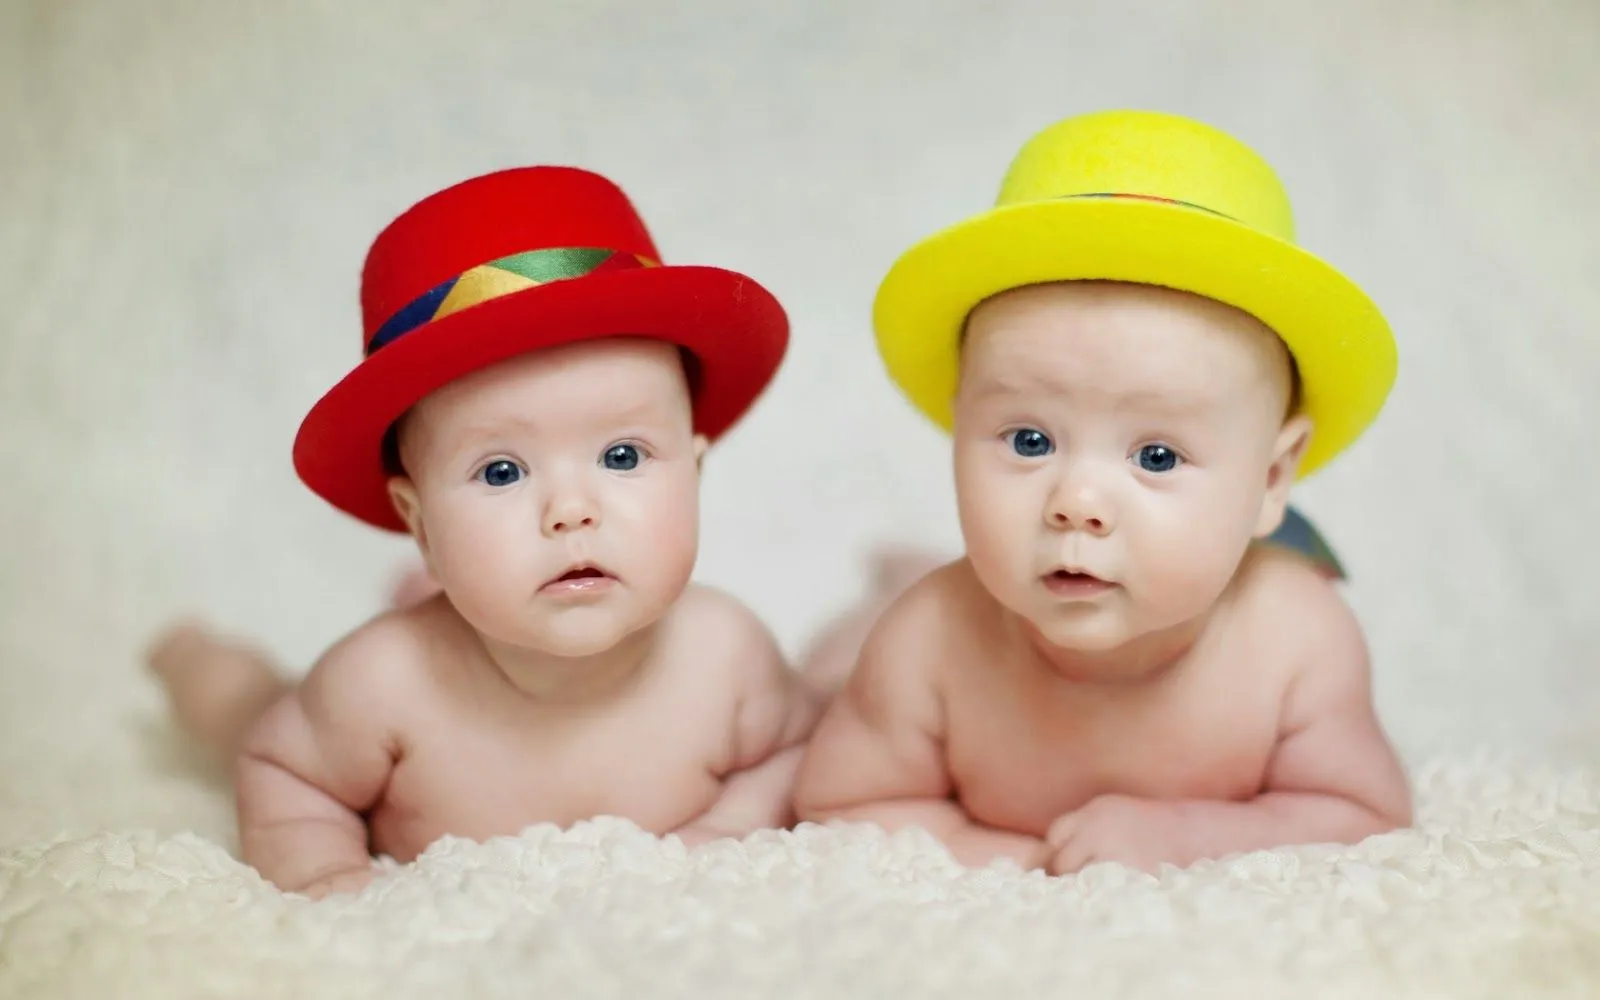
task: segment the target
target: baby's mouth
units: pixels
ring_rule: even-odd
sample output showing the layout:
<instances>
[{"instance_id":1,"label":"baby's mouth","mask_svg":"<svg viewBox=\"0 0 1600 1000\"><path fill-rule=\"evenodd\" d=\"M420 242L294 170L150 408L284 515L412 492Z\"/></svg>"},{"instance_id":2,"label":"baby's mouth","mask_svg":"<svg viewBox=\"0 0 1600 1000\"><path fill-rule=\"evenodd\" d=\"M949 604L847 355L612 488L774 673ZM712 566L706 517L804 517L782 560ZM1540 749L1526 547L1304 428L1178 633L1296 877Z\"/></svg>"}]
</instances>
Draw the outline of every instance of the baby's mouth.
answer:
<instances>
[{"instance_id":1,"label":"baby's mouth","mask_svg":"<svg viewBox=\"0 0 1600 1000\"><path fill-rule=\"evenodd\" d=\"M546 592L556 592L579 593L599 589L616 582L614 577L599 567L585 563L573 567L545 583L541 589Z\"/></svg>"},{"instance_id":2,"label":"baby's mouth","mask_svg":"<svg viewBox=\"0 0 1600 1000\"><path fill-rule=\"evenodd\" d=\"M1061 596L1088 596L1112 588L1114 584L1085 571L1061 568L1043 576L1043 582L1047 589Z\"/></svg>"}]
</instances>

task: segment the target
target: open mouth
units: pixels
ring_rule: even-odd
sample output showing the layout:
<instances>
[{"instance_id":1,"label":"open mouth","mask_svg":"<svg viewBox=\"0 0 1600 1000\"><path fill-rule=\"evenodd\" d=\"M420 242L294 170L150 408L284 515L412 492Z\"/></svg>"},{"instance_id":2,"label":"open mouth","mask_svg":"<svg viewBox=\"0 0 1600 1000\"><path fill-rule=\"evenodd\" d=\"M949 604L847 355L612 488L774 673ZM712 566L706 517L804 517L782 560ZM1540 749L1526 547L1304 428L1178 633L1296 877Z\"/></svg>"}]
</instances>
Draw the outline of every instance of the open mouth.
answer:
<instances>
[{"instance_id":1,"label":"open mouth","mask_svg":"<svg viewBox=\"0 0 1600 1000\"><path fill-rule=\"evenodd\" d=\"M567 571L553 582L562 582L586 579L604 578L605 574L597 568L591 567L583 567Z\"/></svg>"},{"instance_id":2,"label":"open mouth","mask_svg":"<svg viewBox=\"0 0 1600 1000\"><path fill-rule=\"evenodd\" d=\"M1062 569L1052 572L1048 578L1057 582L1105 582L1089 573Z\"/></svg>"},{"instance_id":3,"label":"open mouth","mask_svg":"<svg viewBox=\"0 0 1600 1000\"><path fill-rule=\"evenodd\" d=\"M550 591L581 592L600 587L613 582L614 578L603 570L593 565L583 564L572 568L544 584L543 589Z\"/></svg>"},{"instance_id":4,"label":"open mouth","mask_svg":"<svg viewBox=\"0 0 1600 1000\"><path fill-rule=\"evenodd\" d=\"M1068 596L1079 596L1091 594L1110 588L1114 585L1087 572L1064 569L1058 569L1046 575L1043 580L1047 588L1055 593Z\"/></svg>"}]
</instances>

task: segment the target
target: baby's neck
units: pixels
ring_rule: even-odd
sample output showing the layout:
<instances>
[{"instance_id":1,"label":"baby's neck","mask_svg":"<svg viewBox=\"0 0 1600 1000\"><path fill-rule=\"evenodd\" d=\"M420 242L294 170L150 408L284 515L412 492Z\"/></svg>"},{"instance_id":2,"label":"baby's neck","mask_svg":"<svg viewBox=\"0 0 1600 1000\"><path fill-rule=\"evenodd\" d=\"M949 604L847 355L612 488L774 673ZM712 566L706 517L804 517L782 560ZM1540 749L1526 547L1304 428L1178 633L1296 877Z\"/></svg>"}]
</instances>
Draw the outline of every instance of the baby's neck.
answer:
<instances>
[{"instance_id":1,"label":"baby's neck","mask_svg":"<svg viewBox=\"0 0 1600 1000\"><path fill-rule=\"evenodd\" d=\"M545 704L580 705L608 701L628 688L645 672L655 647L657 625L651 625L632 634L616 645L600 652L581 656L567 656L506 644L479 634L479 638L489 663L505 682L526 698Z\"/></svg>"},{"instance_id":2,"label":"baby's neck","mask_svg":"<svg viewBox=\"0 0 1600 1000\"><path fill-rule=\"evenodd\" d=\"M1159 631L1146 633L1110 649L1085 650L1050 643L1032 624L1023 621L1023 630L1040 666L1057 677L1075 684L1113 686L1128 686L1149 683L1167 677L1179 668L1207 628L1211 615L1207 614Z\"/></svg>"}]
</instances>

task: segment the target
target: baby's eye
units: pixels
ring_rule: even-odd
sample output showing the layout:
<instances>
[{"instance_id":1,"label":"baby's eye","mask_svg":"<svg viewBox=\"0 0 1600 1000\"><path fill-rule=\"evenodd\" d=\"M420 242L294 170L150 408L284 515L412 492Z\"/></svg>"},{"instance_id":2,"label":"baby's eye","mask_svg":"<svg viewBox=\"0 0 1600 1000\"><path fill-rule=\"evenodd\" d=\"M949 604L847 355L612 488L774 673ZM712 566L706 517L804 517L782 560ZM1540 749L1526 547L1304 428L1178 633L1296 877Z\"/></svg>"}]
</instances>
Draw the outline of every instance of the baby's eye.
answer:
<instances>
[{"instance_id":1,"label":"baby's eye","mask_svg":"<svg viewBox=\"0 0 1600 1000\"><path fill-rule=\"evenodd\" d=\"M1140 448L1136 454L1136 460L1140 468L1147 472L1156 473L1169 472L1180 464L1181 460L1175 451L1165 445L1157 444L1149 444Z\"/></svg>"},{"instance_id":2,"label":"baby's eye","mask_svg":"<svg viewBox=\"0 0 1600 1000\"><path fill-rule=\"evenodd\" d=\"M520 467L515 463L508 460L498 460L489 463L480 470L478 478L491 487L503 487L515 484L522 479L523 473Z\"/></svg>"},{"instance_id":3,"label":"baby's eye","mask_svg":"<svg viewBox=\"0 0 1600 1000\"><path fill-rule=\"evenodd\" d=\"M1011 432L1008 436L1014 452L1022 457L1033 458L1046 456L1053 452L1053 441L1043 432L1033 428L1024 428Z\"/></svg>"},{"instance_id":4,"label":"baby's eye","mask_svg":"<svg viewBox=\"0 0 1600 1000\"><path fill-rule=\"evenodd\" d=\"M602 457L602 464L606 469L614 471L630 471L636 468L640 462L640 456L639 449L633 444L617 444L607 448Z\"/></svg>"}]
</instances>

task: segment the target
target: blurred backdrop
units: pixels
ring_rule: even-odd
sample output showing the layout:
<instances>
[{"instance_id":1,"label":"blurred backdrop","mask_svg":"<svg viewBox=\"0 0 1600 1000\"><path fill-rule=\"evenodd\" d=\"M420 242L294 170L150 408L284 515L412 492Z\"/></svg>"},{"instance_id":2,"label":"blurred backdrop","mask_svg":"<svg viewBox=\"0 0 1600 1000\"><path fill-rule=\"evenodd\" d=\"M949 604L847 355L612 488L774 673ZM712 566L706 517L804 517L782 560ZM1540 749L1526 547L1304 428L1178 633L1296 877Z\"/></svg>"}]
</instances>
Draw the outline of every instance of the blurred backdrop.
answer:
<instances>
[{"instance_id":1,"label":"blurred backdrop","mask_svg":"<svg viewBox=\"0 0 1600 1000\"><path fill-rule=\"evenodd\" d=\"M358 358L361 256L378 229L417 198L472 174L531 162L575 163L612 175L638 203L667 259L745 269L785 300L794 324L792 349L776 385L707 464L700 578L746 598L792 650L860 590L862 551L883 540L959 552L945 440L903 404L879 369L868 330L871 294L893 257L918 237L989 205L1015 148L1043 124L1086 110L1131 105L1191 114L1237 134L1277 166L1293 196L1302 242L1362 282L1395 323L1403 363L1389 409L1359 446L1302 488L1297 501L1323 527L1352 573L1349 593L1372 639L1383 716L1413 764L1439 753L1510 751L1564 760L1600 752L1597 475L1588 460L1600 411L1600 7L1588 0L1492 4L1459 0L1117 0L832 0L644 2L13 0L0 4L0 628L0 841L100 826L192 827L231 837L227 797L189 773L138 658L139 645L169 616L193 611L260 640L297 669L377 607L408 547L328 509L293 477L288 448L303 411Z\"/></svg>"}]
</instances>

